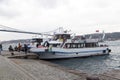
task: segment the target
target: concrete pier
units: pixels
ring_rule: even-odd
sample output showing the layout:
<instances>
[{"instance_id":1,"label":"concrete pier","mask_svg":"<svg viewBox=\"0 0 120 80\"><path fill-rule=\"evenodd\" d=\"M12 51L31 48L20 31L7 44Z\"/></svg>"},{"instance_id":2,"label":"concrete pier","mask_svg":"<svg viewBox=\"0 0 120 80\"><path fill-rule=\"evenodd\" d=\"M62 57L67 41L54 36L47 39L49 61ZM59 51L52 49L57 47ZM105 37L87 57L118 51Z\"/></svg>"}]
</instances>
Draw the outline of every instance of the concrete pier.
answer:
<instances>
[{"instance_id":1,"label":"concrete pier","mask_svg":"<svg viewBox=\"0 0 120 80\"><path fill-rule=\"evenodd\" d=\"M0 80L80 80L84 77L80 77L79 75L72 74L74 73L67 72L59 68L53 67L41 60L29 59L23 59L7 58L8 56L10 57L9 53L7 52L3 52L1 56L0 57Z\"/></svg>"},{"instance_id":2,"label":"concrete pier","mask_svg":"<svg viewBox=\"0 0 120 80\"><path fill-rule=\"evenodd\" d=\"M90 78L91 76L91 80L96 78L94 78L94 76L98 78L95 79L103 80L120 80L120 71L112 70L114 71L103 73L105 74L93 75L87 74L79 71L73 70L67 68L61 67L55 64L52 64L52 63L37 59L30 58L26 59L22 58L22 57L26 55L25 54L17 52L16 51L14 56L11 56L11 54L9 52L5 51L1 53L3 54L1 55L0 56L0 80L87 80L88 76L90 80ZM30 57L32 56L36 57L35 56L34 54L29 54L31 55L27 55ZM17 57L15 58L7 58L9 57ZM19 55L21 58L19 58L18 60Z\"/></svg>"}]
</instances>

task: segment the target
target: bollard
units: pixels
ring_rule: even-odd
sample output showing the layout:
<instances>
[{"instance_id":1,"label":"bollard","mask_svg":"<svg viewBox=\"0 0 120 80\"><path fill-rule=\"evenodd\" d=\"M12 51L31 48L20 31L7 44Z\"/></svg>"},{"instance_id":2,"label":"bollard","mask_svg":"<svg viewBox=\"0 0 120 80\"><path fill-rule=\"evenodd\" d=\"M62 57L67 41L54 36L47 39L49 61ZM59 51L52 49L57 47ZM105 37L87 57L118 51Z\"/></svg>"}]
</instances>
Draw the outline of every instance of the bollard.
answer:
<instances>
[{"instance_id":1,"label":"bollard","mask_svg":"<svg viewBox=\"0 0 120 80\"><path fill-rule=\"evenodd\" d=\"M12 57L14 54L12 51L11 53Z\"/></svg>"},{"instance_id":2,"label":"bollard","mask_svg":"<svg viewBox=\"0 0 120 80\"><path fill-rule=\"evenodd\" d=\"M101 80L97 77L87 77L86 80Z\"/></svg>"}]
</instances>

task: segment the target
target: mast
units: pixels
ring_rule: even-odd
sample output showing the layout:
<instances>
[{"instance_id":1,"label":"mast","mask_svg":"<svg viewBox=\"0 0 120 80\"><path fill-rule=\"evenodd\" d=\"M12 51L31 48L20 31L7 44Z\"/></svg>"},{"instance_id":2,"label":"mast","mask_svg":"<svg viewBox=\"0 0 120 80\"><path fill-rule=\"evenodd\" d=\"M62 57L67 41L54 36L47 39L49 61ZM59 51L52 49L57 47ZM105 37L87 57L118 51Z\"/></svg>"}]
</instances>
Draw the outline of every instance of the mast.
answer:
<instances>
[{"instance_id":1,"label":"mast","mask_svg":"<svg viewBox=\"0 0 120 80\"><path fill-rule=\"evenodd\" d=\"M103 33L102 31L103 35L101 41L104 41L105 37L105 33L103 29Z\"/></svg>"}]
</instances>

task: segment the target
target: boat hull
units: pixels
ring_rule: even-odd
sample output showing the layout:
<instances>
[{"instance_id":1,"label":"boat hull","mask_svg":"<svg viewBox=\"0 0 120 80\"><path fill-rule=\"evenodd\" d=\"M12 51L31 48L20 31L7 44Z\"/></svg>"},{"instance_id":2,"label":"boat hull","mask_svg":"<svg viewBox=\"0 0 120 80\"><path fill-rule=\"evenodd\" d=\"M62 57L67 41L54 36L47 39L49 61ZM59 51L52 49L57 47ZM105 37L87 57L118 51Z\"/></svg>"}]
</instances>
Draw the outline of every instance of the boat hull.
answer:
<instances>
[{"instance_id":1,"label":"boat hull","mask_svg":"<svg viewBox=\"0 0 120 80\"><path fill-rule=\"evenodd\" d=\"M89 48L75 49L67 49L61 48L63 49L59 48L54 48L51 50L50 50L46 48L42 49L38 48L33 49L30 51L38 55L40 59L56 59L69 58L84 57L92 56L101 55L105 55L109 54L111 50L106 47L99 47L97 48Z\"/></svg>"}]
</instances>

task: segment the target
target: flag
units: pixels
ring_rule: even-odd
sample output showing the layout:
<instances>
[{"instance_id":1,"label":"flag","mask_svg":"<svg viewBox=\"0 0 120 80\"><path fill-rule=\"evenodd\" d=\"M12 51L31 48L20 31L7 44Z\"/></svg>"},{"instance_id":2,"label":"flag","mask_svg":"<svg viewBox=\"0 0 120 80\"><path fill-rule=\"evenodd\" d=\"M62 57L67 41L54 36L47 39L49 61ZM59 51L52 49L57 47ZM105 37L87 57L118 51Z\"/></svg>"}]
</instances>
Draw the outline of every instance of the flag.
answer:
<instances>
[{"instance_id":1,"label":"flag","mask_svg":"<svg viewBox=\"0 0 120 80\"><path fill-rule=\"evenodd\" d=\"M99 30L96 30L96 32L99 32Z\"/></svg>"}]
</instances>

